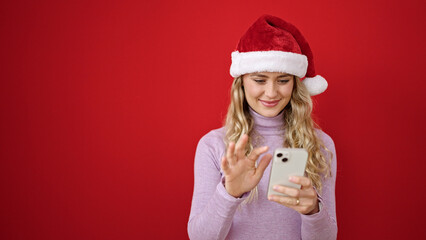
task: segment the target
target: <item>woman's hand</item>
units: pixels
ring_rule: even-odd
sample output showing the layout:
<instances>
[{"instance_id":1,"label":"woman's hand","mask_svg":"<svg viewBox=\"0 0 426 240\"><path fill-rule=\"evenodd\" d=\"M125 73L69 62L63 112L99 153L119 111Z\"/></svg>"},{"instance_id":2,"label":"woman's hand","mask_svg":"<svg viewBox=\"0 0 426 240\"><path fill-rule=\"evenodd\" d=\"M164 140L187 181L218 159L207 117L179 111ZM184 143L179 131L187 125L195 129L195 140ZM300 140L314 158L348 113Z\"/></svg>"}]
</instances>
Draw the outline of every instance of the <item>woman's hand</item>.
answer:
<instances>
[{"instance_id":1,"label":"woman's hand","mask_svg":"<svg viewBox=\"0 0 426 240\"><path fill-rule=\"evenodd\" d=\"M229 194L235 197L240 197L245 193L252 190L259 182L272 157L270 154L265 154L260 161L256 169L256 161L261 154L265 153L268 149L266 146L254 149L249 156L245 156L245 151L248 140L248 136L245 134L239 138L237 144L230 142L226 154L222 159L221 166L225 176L225 188Z\"/></svg>"},{"instance_id":2,"label":"woman's hand","mask_svg":"<svg viewBox=\"0 0 426 240\"><path fill-rule=\"evenodd\" d=\"M319 206L317 194L313 187L310 179L306 177L295 176L291 176L289 180L294 183L301 185L301 189L292 188L280 185L274 185L274 191L288 195L288 197L277 195L273 195L267 196L269 200L273 201L295 210L302 214L308 215L313 214L319 212Z\"/></svg>"}]
</instances>

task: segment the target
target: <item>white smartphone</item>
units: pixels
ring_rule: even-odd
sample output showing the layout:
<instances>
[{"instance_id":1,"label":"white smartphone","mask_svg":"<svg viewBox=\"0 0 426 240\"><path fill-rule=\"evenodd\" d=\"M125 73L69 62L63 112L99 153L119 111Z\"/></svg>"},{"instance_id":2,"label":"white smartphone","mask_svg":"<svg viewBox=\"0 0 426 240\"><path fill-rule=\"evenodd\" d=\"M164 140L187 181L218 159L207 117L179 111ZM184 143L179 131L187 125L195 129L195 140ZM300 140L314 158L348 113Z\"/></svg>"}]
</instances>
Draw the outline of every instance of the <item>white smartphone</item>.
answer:
<instances>
[{"instance_id":1,"label":"white smartphone","mask_svg":"<svg viewBox=\"0 0 426 240\"><path fill-rule=\"evenodd\" d=\"M308 154L306 150L302 148L277 148L274 153L273 160L270 173L270 177L268 187L267 196L272 194L284 196L288 195L280 193L274 191L273 188L274 185L282 185L300 189L301 185L296 184L289 181L289 176L304 176L305 169L308 157Z\"/></svg>"}]
</instances>

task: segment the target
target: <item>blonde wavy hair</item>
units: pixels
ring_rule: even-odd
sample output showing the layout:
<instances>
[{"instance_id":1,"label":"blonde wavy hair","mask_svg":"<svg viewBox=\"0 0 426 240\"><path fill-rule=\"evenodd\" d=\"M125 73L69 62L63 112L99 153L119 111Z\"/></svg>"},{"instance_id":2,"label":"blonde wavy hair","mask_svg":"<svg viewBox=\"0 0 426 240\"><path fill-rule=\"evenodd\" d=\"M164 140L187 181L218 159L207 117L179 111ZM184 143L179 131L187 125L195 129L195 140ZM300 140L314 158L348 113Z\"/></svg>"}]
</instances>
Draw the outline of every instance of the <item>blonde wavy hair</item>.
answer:
<instances>
[{"instance_id":1,"label":"blonde wavy hair","mask_svg":"<svg viewBox=\"0 0 426 240\"><path fill-rule=\"evenodd\" d=\"M293 148L304 148L308 153L308 160L305 172L305 175L311 180L313 185L320 194L322 190L322 186L321 177L331 177L331 162L332 154L317 135L315 129L320 127L313 121L311 115L313 106L310 94L298 77L294 76L293 79L294 82L291 100L284 109L284 125L285 129L284 142L284 147ZM248 134L249 140L246 149L246 155L250 154L254 147L254 133L253 129L254 123L249 111L249 106L246 100L242 84L242 76L234 79L231 89L231 99L225 122L226 133L224 141L227 147L230 142L237 142L240 137L244 134ZM257 187L250 192L247 203L258 197Z\"/></svg>"}]
</instances>

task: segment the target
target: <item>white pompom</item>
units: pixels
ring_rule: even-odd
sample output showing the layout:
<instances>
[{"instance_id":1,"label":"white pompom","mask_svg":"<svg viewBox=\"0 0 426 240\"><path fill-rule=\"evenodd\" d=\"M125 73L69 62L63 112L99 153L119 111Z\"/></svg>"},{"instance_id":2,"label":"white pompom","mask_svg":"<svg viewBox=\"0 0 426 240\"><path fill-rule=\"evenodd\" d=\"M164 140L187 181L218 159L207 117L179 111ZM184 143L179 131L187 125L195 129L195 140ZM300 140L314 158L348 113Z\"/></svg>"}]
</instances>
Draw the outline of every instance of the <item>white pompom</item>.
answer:
<instances>
[{"instance_id":1,"label":"white pompom","mask_svg":"<svg viewBox=\"0 0 426 240\"><path fill-rule=\"evenodd\" d=\"M316 77L308 78L308 77L303 80L302 83L304 83L308 90L311 96L314 96L322 93L327 89L328 85L327 81L321 76L319 75L314 76Z\"/></svg>"}]
</instances>

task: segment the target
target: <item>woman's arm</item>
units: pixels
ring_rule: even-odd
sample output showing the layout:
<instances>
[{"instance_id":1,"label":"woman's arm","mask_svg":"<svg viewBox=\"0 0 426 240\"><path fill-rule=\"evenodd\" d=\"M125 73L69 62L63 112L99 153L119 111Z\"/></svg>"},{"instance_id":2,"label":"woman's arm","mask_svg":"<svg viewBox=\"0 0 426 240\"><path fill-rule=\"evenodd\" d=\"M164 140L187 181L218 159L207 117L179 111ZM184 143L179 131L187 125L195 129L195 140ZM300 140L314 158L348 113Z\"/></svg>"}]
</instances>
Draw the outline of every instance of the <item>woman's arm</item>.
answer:
<instances>
[{"instance_id":1,"label":"woman's arm","mask_svg":"<svg viewBox=\"0 0 426 240\"><path fill-rule=\"evenodd\" d=\"M273 201L285 206L293 209L301 214L302 223L301 230L302 239L336 239L337 235L337 226L335 208L335 190L336 168L336 156L334 144L331 138L324 133L320 132L325 145L333 154L331 165L332 176L322 180L323 186L322 194L318 194L314 188L310 179L306 177L293 176L289 180L295 183L301 185L301 189L299 189L278 185L273 187L275 191L288 195L289 196L271 195L268 198Z\"/></svg>"},{"instance_id":2,"label":"woman's arm","mask_svg":"<svg viewBox=\"0 0 426 240\"><path fill-rule=\"evenodd\" d=\"M199 141L196 152L194 166L194 189L190 216L188 224L188 232L190 239L224 239L228 233L231 226L233 217L236 210L244 198L235 198L227 193L222 182L222 175L220 171L220 158L224 151L223 143L221 142L219 137L215 137L210 134L208 134ZM222 148L221 152L218 148Z\"/></svg>"},{"instance_id":3,"label":"woman's arm","mask_svg":"<svg viewBox=\"0 0 426 240\"><path fill-rule=\"evenodd\" d=\"M221 157L223 150L217 153L218 142L209 142L208 138L203 138L198 145L194 166L195 166L194 192L190 219L188 225L188 232L191 238L195 239L199 237L203 239L224 239L228 233L231 226L234 214L238 206L248 194L259 182L263 174L271 159L271 155L267 154L263 156L256 168L256 161L260 155L267 151L268 147L255 148L247 157L245 154L245 148L248 141L248 135L243 135L237 143L230 143L226 152L226 156ZM221 176L220 172L219 161L224 174Z\"/></svg>"},{"instance_id":4,"label":"woman's arm","mask_svg":"<svg viewBox=\"0 0 426 240\"><path fill-rule=\"evenodd\" d=\"M331 151L333 155L331 163L331 168L332 176L327 178L323 180L323 186L322 193L318 195L319 201L321 205L321 208L319 212L311 215L302 215L302 239L337 239L337 225L335 203L335 191L336 171L337 167L335 146L333 140L329 136L322 132L321 131L320 135L326 147Z\"/></svg>"}]
</instances>

